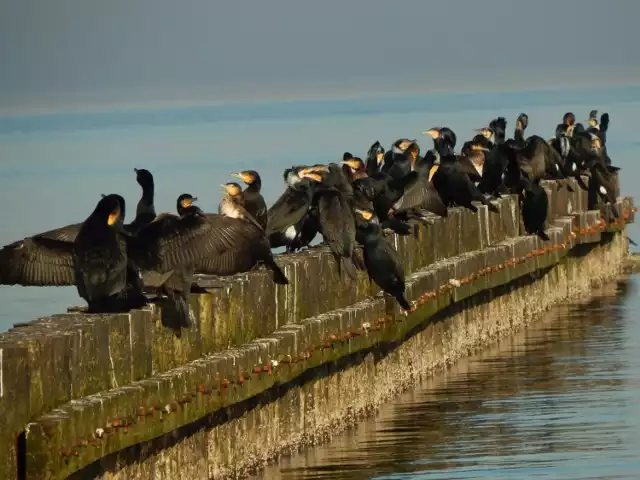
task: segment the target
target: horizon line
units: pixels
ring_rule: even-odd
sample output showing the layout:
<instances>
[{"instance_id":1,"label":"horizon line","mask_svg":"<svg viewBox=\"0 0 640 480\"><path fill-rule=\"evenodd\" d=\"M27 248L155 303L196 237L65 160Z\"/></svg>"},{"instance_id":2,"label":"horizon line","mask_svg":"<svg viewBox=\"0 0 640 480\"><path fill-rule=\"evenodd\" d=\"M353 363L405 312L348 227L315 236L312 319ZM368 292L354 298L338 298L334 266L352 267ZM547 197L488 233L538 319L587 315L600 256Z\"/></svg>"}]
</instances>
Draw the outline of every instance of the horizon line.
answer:
<instances>
[{"instance_id":1,"label":"horizon line","mask_svg":"<svg viewBox=\"0 0 640 480\"><path fill-rule=\"evenodd\" d=\"M115 102L107 104L81 105L74 107L37 107L20 109L10 107L5 114L0 104L0 120L9 121L40 117L50 117L96 115L135 112L172 111L194 109L207 109L225 107L244 107L252 105L261 107L279 104L292 104L330 102L368 99L401 98L411 96L471 95L485 93L526 93L560 91L569 89L580 90L594 88L599 89L608 87L621 88L640 87L640 81L622 82L600 80L600 81L585 82L539 86L519 87L518 85L500 88L490 85L474 89L442 86L426 87L418 86L401 89L378 89L363 93L355 91L347 91L340 93L300 94L286 98L279 98L278 93L268 98L237 98L230 100L215 100L210 98L201 100L152 100L140 103L128 102Z\"/></svg>"}]
</instances>

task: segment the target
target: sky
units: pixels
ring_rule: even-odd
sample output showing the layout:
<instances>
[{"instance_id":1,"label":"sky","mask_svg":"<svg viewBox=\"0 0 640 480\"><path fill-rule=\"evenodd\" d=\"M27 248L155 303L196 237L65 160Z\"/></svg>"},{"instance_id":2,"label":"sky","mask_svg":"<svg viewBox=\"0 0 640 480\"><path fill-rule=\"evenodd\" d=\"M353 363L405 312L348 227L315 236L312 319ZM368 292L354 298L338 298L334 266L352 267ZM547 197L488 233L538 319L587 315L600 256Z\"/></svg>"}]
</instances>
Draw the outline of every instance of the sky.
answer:
<instances>
[{"instance_id":1,"label":"sky","mask_svg":"<svg viewBox=\"0 0 640 480\"><path fill-rule=\"evenodd\" d=\"M640 78L640 30L636 26L640 8L638 0L481 0L315 0L226 1L196 0L4 0L0 1L0 113L31 108L71 108L76 106L263 99L271 96L292 97L409 89L450 88L469 90L520 85L545 87L554 83L576 81L597 83L605 80L633 82Z\"/></svg>"}]
</instances>

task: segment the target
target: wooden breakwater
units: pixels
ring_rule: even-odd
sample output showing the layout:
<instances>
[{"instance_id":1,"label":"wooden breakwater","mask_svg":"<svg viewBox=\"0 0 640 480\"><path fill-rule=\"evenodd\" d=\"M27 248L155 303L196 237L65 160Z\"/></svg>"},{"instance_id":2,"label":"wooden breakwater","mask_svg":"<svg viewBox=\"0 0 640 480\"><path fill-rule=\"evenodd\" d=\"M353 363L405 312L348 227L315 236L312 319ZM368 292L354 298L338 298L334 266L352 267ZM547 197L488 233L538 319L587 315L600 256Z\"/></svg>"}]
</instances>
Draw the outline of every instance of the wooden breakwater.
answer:
<instances>
[{"instance_id":1,"label":"wooden breakwater","mask_svg":"<svg viewBox=\"0 0 640 480\"><path fill-rule=\"evenodd\" d=\"M499 215L480 206L478 213L456 208L430 226L416 226L414 236L389 238L395 243L408 275L407 297L419 304L416 312L404 317L394 301L380 296L363 273L355 283L340 279L328 250L319 248L277 258L292 283L287 286L274 285L265 272L259 271L223 279L201 278L200 283L208 291L191 297L197 327L178 338L162 325L161 310L155 307L120 315L61 314L36 320L0 335L0 478L114 478L185 478L209 478L239 475L282 452L315 441L343 427L428 372L517 328L553 303L585 291L593 283L606 280L618 272L628 251L623 225L634 220L632 199L620 197L617 204L622 218L609 222L610 207L588 211L586 194L571 180L575 192L557 188L556 182L543 182L550 196L549 243L522 234L519 208L514 195L499 200Z\"/></svg>"}]
</instances>

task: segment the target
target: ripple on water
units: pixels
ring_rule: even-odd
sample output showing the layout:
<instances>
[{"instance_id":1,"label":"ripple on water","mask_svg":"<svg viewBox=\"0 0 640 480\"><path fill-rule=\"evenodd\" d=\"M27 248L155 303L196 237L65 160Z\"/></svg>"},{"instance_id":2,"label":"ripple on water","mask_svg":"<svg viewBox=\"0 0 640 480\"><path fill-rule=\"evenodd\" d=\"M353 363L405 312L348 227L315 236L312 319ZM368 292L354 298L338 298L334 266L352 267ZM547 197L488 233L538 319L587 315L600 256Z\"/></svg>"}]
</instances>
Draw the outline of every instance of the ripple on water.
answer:
<instances>
[{"instance_id":1,"label":"ripple on water","mask_svg":"<svg viewBox=\"0 0 640 480\"><path fill-rule=\"evenodd\" d=\"M278 479L447 479L506 479L539 477L570 479L638 479L640 474L640 326L635 317L640 307L640 301L636 293L639 277L605 287L589 300L555 308L540 321L490 350L468 359L429 379L422 385L381 408L379 414L337 437L330 443L282 460L259 474L259 478Z\"/></svg>"}]
</instances>

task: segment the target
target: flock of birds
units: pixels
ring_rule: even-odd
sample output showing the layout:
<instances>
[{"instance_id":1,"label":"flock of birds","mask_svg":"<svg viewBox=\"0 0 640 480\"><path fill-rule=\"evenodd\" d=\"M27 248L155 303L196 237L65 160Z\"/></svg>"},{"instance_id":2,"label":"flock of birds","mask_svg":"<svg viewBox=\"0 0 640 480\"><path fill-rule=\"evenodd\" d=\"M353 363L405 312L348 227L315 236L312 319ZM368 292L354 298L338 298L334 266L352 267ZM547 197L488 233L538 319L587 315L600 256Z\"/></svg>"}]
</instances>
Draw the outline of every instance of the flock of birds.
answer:
<instances>
[{"instance_id":1,"label":"flock of birds","mask_svg":"<svg viewBox=\"0 0 640 480\"><path fill-rule=\"evenodd\" d=\"M5 246L0 251L0 284L31 286L75 285L80 296L87 302L89 313L123 312L162 299L171 308L180 327L191 325L188 302L195 273L228 276L264 265L277 284L288 284L287 278L273 257L272 248L283 247L290 253L308 246L319 233L337 261L339 273L354 278L357 270L364 270L383 291L394 297L406 312L413 308L405 297L404 269L385 234L390 231L411 236L416 221L431 224L436 217L446 217L449 207L457 206L477 211L475 201L498 213L492 201L504 194L519 194L524 227L528 233L549 240L544 230L549 201L540 179L558 179L558 188L573 189L565 179L573 177L589 194L590 209L600 202L615 204L617 194L614 175L619 168L612 166L605 148L609 117L605 112L598 121L596 110L591 112L586 128L567 112L551 140L525 135L529 117L523 113L517 118L513 138L506 139L506 118L496 118L463 145L456 155L456 134L448 127L432 128L423 133L432 138L434 147L421 156L417 141L406 138L398 139L387 152L378 141L371 146L364 161L346 151L340 164L297 166L284 170L285 191L269 209L261 195L261 175L251 170L233 174L246 185L244 189L236 182L225 183L218 213L205 213L193 203L198 199L187 193L177 199L177 213L156 215L154 204L154 178L148 170L134 169L142 192L133 222L125 224L125 200L118 194L103 195L86 221L38 234Z\"/></svg>"}]
</instances>

